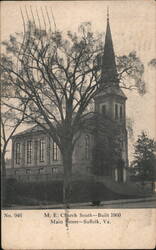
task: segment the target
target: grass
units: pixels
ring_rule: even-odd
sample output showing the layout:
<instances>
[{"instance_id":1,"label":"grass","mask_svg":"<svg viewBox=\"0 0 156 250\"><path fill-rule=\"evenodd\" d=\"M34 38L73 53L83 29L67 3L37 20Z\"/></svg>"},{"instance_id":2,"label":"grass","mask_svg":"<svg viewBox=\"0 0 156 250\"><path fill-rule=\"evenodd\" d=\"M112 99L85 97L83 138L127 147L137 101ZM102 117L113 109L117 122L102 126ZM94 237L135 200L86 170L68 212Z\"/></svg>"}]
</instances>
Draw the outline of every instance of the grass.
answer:
<instances>
[{"instance_id":1,"label":"grass","mask_svg":"<svg viewBox=\"0 0 156 250\"><path fill-rule=\"evenodd\" d=\"M35 182L33 183L20 183L15 180L11 179L7 181L5 206L20 205L28 206L35 205L40 205L55 204L62 203L63 198L62 193L63 195L63 185L62 181ZM132 194L124 192L115 192L115 189L110 188L109 185L102 182L96 183L91 180L82 180L76 181L76 180L72 182L72 188L71 203L87 202L91 202L96 203L100 201L104 201L120 199L137 198L141 197L137 193L132 192ZM118 189L121 190L120 184Z\"/></svg>"}]
</instances>

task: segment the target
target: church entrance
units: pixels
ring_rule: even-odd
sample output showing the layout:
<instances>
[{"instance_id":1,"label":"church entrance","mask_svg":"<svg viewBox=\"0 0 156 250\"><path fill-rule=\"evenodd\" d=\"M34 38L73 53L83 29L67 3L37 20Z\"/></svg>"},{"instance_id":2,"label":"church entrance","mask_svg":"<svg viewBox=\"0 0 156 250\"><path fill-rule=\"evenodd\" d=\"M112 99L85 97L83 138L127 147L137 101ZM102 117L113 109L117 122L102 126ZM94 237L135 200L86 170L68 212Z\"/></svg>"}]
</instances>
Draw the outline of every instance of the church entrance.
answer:
<instances>
[{"instance_id":1,"label":"church entrance","mask_svg":"<svg viewBox=\"0 0 156 250\"><path fill-rule=\"evenodd\" d=\"M119 182L123 182L123 170L124 169L120 168L118 170L118 180Z\"/></svg>"},{"instance_id":2,"label":"church entrance","mask_svg":"<svg viewBox=\"0 0 156 250\"><path fill-rule=\"evenodd\" d=\"M124 164L123 160L119 160L118 163L118 182L124 182Z\"/></svg>"}]
</instances>

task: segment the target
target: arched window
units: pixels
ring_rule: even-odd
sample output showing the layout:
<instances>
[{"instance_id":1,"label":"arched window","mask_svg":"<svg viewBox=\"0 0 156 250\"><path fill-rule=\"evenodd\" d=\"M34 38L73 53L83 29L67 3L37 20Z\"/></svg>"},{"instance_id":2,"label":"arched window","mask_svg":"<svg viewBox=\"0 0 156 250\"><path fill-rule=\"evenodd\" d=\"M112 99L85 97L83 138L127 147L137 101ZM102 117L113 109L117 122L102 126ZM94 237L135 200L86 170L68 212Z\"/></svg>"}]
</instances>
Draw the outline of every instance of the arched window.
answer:
<instances>
[{"instance_id":1,"label":"arched window","mask_svg":"<svg viewBox=\"0 0 156 250\"><path fill-rule=\"evenodd\" d=\"M32 163L32 141L30 140L28 141L27 142L27 163L30 164Z\"/></svg>"},{"instance_id":2,"label":"arched window","mask_svg":"<svg viewBox=\"0 0 156 250\"><path fill-rule=\"evenodd\" d=\"M123 117L123 108L121 104L120 106L120 119L124 118Z\"/></svg>"},{"instance_id":3,"label":"arched window","mask_svg":"<svg viewBox=\"0 0 156 250\"><path fill-rule=\"evenodd\" d=\"M119 120L123 119L123 105L121 104L115 104L115 118L116 120L121 119Z\"/></svg>"},{"instance_id":4,"label":"arched window","mask_svg":"<svg viewBox=\"0 0 156 250\"><path fill-rule=\"evenodd\" d=\"M39 154L40 162L44 162L45 160L45 140L44 139L40 139L40 146L39 150L40 150Z\"/></svg>"},{"instance_id":5,"label":"arched window","mask_svg":"<svg viewBox=\"0 0 156 250\"><path fill-rule=\"evenodd\" d=\"M15 156L16 164L20 164L21 156L21 144L20 143L16 143L16 147Z\"/></svg>"},{"instance_id":6,"label":"arched window","mask_svg":"<svg viewBox=\"0 0 156 250\"><path fill-rule=\"evenodd\" d=\"M58 147L56 143L54 141L53 143L53 161L58 161Z\"/></svg>"},{"instance_id":7,"label":"arched window","mask_svg":"<svg viewBox=\"0 0 156 250\"><path fill-rule=\"evenodd\" d=\"M89 158L89 135L86 135L85 138L85 159L88 160Z\"/></svg>"}]
</instances>

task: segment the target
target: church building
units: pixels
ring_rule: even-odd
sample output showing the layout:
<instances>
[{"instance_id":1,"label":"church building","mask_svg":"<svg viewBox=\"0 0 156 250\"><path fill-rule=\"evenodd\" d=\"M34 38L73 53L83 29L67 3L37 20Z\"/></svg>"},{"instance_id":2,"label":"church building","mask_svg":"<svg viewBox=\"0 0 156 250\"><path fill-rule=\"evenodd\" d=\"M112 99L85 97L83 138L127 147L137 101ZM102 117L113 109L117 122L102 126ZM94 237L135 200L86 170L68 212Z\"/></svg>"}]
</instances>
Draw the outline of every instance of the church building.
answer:
<instances>
[{"instance_id":1,"label":"church building","mask_svg":"<svg viewBox=\"0 0 156 250\"><path fill-rule=\"evenodd\" d=\"M9 177L13 177L21 181L32 181L49 180L53 178L62 178L63 174L63 169L61 155L60 151L56 143L44 132L42 128L37 125L13 136L12 139L12 163L11 168L7 170L7 174ZM126 120L126 100L127 98L122 90L119 86L119 82L112 39L109 21L109 17L107 17L107 23L104 50L101 60L101 65L102 69L101 74L101 79L99 85L99 90L94 99L95 108L95 112L108 117L112 121L119 126L120 130L120 142L119 142L121 150L121 160L110 166L105 167L109 167L109 171L102 172L105 176L109 175L114 181L121 182L126 182L127 176L128 158ZM95 146L97 145L96 136L85 132L78 141L73 152L73 174L78 175L89 175L93 173L93 161Z\"/></svg>"}]
</instances>

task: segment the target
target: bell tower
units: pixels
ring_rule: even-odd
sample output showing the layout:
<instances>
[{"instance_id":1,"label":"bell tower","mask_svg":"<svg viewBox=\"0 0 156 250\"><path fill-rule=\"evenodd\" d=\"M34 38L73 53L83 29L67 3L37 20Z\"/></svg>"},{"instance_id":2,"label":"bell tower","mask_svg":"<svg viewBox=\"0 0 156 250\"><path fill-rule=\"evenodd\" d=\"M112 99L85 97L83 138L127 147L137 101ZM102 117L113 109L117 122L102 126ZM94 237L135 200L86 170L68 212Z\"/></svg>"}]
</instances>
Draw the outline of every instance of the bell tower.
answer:
<instances>
[{"instance_id":1,"label":"bell tower","mask_svg":"<svg viewBox=\"0 0 156 250\"><path fill-rule=\"evenodd\" d=\"M126 100L127 98L122 90L119 85L120 81L119 81L117 69L116 64L112 38L109 20L109 14L107 10L107 22L105 39L104 50L103 54L101 58L101 76L98 89L97 94L94 99L95 103L95 112L99 113L111 120L119 125L121 132L121 136L120 136L122 151L122 155L120 164L122 160L121 168L117 163L115 167L114 165L113 174L115 181L121 181L125 182L127 177L126 170L128 163L127 135L126 126Z\"/></svg>"}]
</instances>

